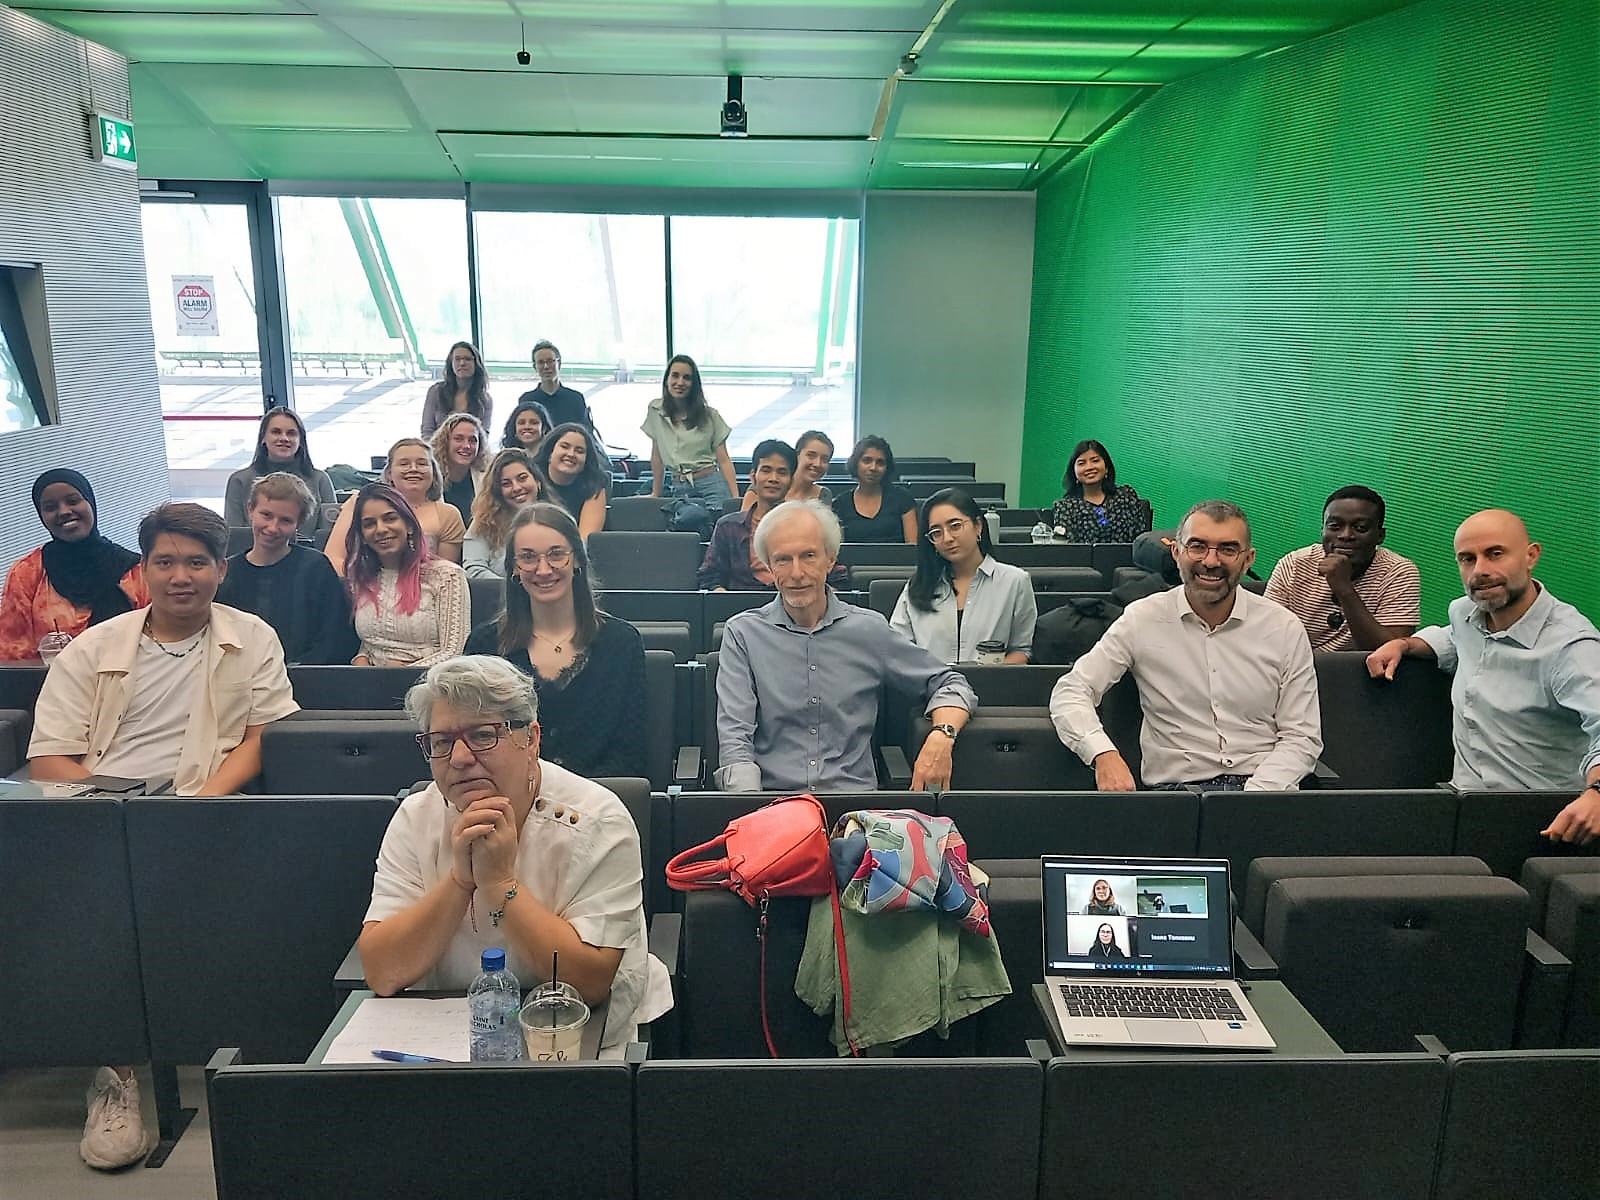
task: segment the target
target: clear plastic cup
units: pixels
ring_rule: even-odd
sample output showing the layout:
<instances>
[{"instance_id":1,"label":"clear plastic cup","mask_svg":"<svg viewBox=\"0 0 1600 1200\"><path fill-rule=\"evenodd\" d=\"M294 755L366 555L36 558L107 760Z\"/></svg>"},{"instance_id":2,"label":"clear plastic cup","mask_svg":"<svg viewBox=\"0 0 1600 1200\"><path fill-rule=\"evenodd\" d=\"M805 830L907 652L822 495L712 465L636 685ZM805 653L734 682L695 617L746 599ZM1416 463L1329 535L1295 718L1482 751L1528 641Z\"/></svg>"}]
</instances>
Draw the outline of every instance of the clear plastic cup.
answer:
<instances>
[{"instance_id":1,"label":"clear plastic cup","mask_svg":"<svg viewBox=\"0 0 1600 1200\"><path fill-rule=\"evenodd\" d=\"M54 630L45 634L38 643L38 654L47 667L72 640L71 636L58 630Z\"/></svg>"},{"instance_id":2,"label":"clear plastic cup","mask_svg":"<svg viewBox=\"0 0 1600 1200\"><path fill-rule=\"evenodd\" d=\"M591 1012L571 985L564 983L544 984L530 992L524 1001L520 1018L529 1062L575 1061L581 1058L581 1047L585 1027Z\"/></svg>"}]
</instances>

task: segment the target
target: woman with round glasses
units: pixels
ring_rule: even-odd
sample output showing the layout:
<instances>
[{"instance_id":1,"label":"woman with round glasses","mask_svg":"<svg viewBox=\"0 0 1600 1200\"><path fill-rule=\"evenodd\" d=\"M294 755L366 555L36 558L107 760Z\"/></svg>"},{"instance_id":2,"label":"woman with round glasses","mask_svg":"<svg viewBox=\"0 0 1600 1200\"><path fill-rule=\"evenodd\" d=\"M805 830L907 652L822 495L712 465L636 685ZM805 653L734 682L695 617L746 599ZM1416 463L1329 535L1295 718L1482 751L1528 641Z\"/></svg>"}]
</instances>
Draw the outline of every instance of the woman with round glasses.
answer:
<instances>
[{"instance_id":1,"label":"woman with round glasses","mask_svg":"<svg viewBox=\"0 0 1600 1200\"><path fill-rule=\"evenodd\" d=\"M606 1003L599 1056L617 1058L642 1024L672 1007L665 969L648 954L642 899L641 855L637 828L617 796L546 758L540 701L531 680L497 657L466 656L435 665L406 696L405 709L423 732L419 737L433 783L403 800L383 837L359 945L366 978L382 996L413 986L461 991L476 977L483 949L504 947L507 963L525 987L548 981L554 959L561 975L591 1007Z\"/></svg>"},{"instance_id":2,"label":"woman with round glasses","mask_svg":"<svg viewBox=\"0 0 1600 1200\"><path fill-rule=\"evenodd\" d=\"M645 776L644 651L639 633L631 624L603 613L597 607L584 543L571 516L557 504L535 503L525 507L512 520L505 558L505 610L496 621L479 626L467 641L467 654L497 654L531 677L539 695L545 758L585 777Z\"/></svg>"},{"instance_id":3,"label":"woman with round glasses","mask_svg":"<svg viewBox=\"0 0 1600 1200\"><path fill-rule=\"evenodd\" d=\"M998 642L1004 646L1004 663L1025 665L1031 652L1037 609L1030 578L1024 569L994 560L989 534L980 509L968 494L952 487L933 494L920 510L918 527L920 535L915 573L898 600L890 625L945 663L976 661L980 642Z\"/></svg>"},{"instance_id":4,"label":"woman with round glasses","mask_svg":"<svg viewBox=\"0 0 1600 1200\"><path fill-rule=\"evenodd\" d=\"M1129 543L1152 528L1152 509L1131 486L1117 484L1113 460L1103 444L1093 439L1084 439L1074 448L1062 484L1066 494L1053 505L1051 522L1055 536L1075 543Z\"/></svg>"}]
</instances>

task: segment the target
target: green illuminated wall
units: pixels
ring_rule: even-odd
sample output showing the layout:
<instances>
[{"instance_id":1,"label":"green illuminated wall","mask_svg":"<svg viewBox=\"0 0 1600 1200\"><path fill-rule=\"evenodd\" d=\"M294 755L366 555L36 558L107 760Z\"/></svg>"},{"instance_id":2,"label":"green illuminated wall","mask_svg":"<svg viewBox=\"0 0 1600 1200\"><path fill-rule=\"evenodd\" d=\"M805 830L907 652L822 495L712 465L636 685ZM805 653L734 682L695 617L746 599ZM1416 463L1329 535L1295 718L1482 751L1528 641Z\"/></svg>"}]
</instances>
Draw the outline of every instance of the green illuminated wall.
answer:
<instances>
[{"instance_id":1,"label":"green illuminated wall","mask_svg":"<svg viewBox=\"0 0 1600 1200\"><path fill-rule=\"evenodd\" d=\"M1236 499L1253 516L1263 575L1280 553L1316 540L1323 496L1354 481L1377 487L1389 502L1390 545L1422 566L1425 618L1436 620L1461 589L1449 548L1455 524L1477 508L1500 504L1522 513L1546 548L1540 575L1558 595L1600 619L1600 241L1600 5L1576 0L1431 0L1301 46L1167 87L1039 193L1022 482L1027 504L1056 497L1066 453L1084 435L1107 442L1120 476L1155 501L1158 525L1175 522L1190 502L1214 495Z\"/></svg>"}]
</instances>

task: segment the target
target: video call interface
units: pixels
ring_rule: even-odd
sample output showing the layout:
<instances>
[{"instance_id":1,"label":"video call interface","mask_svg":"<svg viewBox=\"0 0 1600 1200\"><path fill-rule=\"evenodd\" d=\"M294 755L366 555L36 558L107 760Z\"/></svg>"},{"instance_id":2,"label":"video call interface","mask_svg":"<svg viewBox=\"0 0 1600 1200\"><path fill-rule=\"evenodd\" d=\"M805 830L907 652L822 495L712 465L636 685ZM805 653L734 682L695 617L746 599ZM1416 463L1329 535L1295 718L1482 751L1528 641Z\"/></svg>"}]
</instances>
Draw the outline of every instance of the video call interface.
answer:
<instances>
[{"instance_id":1,"label":"video call interface","mask_svg":"<svg viewBox=\"0 0 1600 1200\"><path fill-rule=\"evenodd\" d=\"M1069 865L1047 861L1043 879L1046 922L1047 970L1052 973L1095 972L1227 975L1230 950L1227 926L1229 910L1225 866L1160 870L1115 863ZM1215 910L1221 920L1209 919Z\"/></svg>"}]
</instances>

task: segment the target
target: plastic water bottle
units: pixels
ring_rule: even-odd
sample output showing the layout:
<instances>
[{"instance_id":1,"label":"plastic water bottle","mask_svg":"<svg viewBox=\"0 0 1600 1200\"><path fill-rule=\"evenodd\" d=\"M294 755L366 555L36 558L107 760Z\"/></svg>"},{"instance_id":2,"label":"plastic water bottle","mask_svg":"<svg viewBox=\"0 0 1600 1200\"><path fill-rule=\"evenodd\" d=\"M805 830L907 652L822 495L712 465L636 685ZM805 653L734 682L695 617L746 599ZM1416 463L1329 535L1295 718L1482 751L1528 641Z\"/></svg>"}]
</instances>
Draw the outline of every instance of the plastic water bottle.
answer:
<instances>
[{"instance_id":1,"label":"plastic water bottle","mask_svg":"<svg viewBox=\"0 0 1600 1200\"><path fill-rule=\"evenodd\" d=\"M489 948L482 952L481 962L482 972L473 981L467 992L469 1013L470 1061L477 1062L514 1061L523 1058L523 1041L519 1018L522 994L517 977L505 966L505 951L499 948Z\"/></svg>"}]
</instances>

